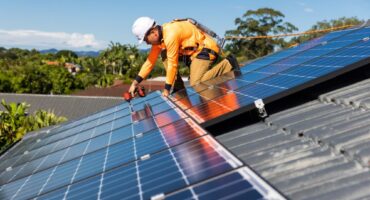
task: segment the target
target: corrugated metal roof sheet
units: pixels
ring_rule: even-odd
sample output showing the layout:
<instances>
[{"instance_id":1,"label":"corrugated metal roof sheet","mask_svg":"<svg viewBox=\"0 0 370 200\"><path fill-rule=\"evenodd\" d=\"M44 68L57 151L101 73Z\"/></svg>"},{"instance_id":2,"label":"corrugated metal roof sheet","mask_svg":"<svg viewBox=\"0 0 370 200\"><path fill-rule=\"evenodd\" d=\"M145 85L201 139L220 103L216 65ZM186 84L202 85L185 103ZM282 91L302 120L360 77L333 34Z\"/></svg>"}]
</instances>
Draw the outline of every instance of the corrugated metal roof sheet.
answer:
<instances>
[{"instance_id":1,"label":"corrugated metal roof sheet","mask_svg":"<svg viewBox=\"0 0 370 200\"><path fill-rule=\"evenodd\" d=\"M89 115L118 104L124 100L122 98L112 97L90 97L59 95L47 95L25 94L18 94L0 93L0 100L4 98L7 103L12 102L26 102L31 105L28 113L32 113L39 109L50 110L59 116L64 116L71 120L79 118L83 116ZM0 110L5 110L1 105Z\"/></svg>"},{"instance_id":2,"label":"corrugated metal roof sheet","mask_svg":"<svg viewBox=\"0 0 370 200\"><path fill-rule=\"evenodd\" d=\"M258 172L284 194L293 199L347 199L370 198L370 175L369 171L370 163L370 111L369 106L370 98L370 79L358 83L320 96L318 100L307 103L269 116L265 121L233 131L224 135L218 136L218 140Z\"/></svg>"}]
</instances>

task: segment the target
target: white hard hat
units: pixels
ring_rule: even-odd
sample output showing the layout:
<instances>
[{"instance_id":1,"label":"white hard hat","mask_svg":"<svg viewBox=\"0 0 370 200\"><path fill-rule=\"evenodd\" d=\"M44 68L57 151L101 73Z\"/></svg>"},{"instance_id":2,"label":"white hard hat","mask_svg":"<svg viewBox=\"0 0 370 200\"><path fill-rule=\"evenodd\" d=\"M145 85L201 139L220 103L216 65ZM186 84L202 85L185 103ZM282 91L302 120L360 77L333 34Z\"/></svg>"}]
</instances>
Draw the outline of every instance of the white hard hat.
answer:
<instances>
[{"instance_id":1,"label":"white hard hat","mask_svg":"<svg viewBox=\"0 0 370 200\"><path fill-rule=\"evenodd\" d=\"M149 17L139 17L134 23L132 27L132 31L135 36L136 36L139 41L139 44L141 44L144 40L146 34L155 24L155 20Z\"/></svg>"}]
</instances>

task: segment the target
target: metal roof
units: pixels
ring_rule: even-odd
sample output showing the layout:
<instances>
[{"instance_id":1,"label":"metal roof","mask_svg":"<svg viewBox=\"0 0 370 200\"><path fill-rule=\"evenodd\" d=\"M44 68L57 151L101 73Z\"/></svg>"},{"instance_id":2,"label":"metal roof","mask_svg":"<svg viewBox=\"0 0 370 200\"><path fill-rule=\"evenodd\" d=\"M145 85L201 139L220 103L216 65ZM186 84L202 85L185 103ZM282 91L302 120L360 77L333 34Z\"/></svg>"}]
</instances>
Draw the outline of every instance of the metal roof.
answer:
<instances>
[{"instance_id":1,"label":"metal roof","mask_svg":"<svg viewBox=\"0 0 370 200\"><path fill-rule=\"evenodd\" d=\"M370 175L369 171L370 163L370 78L358 83L321 95L318 99L284 111L273 114L264 121L233 131L217 137L218 140L261 175L284 194L293 199L347 199L370 198Z\"/></svg>"},{"instance_id":2,"label":"metal roof","mask_svg":"<svg viewBox=\"0 0 370 200\"><path fill-rule=\"evenodd\" d=\"M55 115L67 117L69 121L70 120L76 119L102 110L111 107L120 103L123 101L122 98L114 97L96 97L78 96L56 95L49 95L27 94L20 94L0 93L0 100L4 98L7 103L14 102L26 102L31 105L29 109L29 113L32 113L39 109L54 111ZM3 106L0 106L0 110L4 110Z\"/></svg>"}]
</instances>

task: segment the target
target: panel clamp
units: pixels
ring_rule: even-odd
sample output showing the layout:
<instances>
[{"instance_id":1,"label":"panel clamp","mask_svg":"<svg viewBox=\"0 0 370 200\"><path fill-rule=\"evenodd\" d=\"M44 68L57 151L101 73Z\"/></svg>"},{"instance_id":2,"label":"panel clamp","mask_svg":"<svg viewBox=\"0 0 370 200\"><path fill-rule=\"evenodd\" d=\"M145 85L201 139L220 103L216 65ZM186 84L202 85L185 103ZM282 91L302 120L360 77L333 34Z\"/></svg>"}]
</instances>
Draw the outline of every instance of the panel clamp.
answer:
<instances>
[{"instance_id":1,"label":"panel clamp","mask_svg":"<svg viewBox=\"0 0 370 200\"><path fill-rule=\"evenodd\" d=\"M254 101L254 103L257 109L258 109L259 117L264 118L266 118L268 115L265 108L265 104L264 104L262 99L257 99L259 100Z\"/></svg>"},{"instance_id":2,"label":"panel clamp","mask_svg":"<svg viewBox=\"0 0 370 200\"><path fill-rule=\"evenodd\" d=\"M165 199L165 195L162 193L155 195L151 197L151 200L164 200Z\"/></svg>"},{"instance_id":3,"label":"panel clamp","mask_svg":"<svg viewBox=\"0 0 370 200\"><path fill-rule=\"evenodd\" d=\"M141 162L142 161L146 160L150 158L150 154L147 154L140 157Z\"/></svg>"}]
</instances>

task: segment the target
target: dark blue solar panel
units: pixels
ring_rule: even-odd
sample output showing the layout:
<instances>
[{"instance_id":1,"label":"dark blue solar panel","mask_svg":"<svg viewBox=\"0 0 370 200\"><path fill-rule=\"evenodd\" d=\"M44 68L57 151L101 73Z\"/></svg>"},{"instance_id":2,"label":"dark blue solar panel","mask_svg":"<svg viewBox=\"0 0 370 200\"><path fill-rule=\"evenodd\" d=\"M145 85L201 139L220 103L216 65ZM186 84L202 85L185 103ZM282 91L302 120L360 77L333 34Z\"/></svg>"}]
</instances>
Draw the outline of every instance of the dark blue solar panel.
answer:
<instances>
[{"instance_id":1,"label":"dark blue solar panel","mask_svg":"<svg viewBox=\"0 0 370 200\"><path fill-rule=\"evenodd\" d=\"M199 84L200 92L195 88L190 87L178 94L172 95L171 100L200 123L206 126L210 125L235 114L240 108L244 108L243 112L254 108L254 102L260 98L268 103L291 93L295 87L302 86L300 89L323 81L329 77L325 75L345 73L340 69L349 68L347 71L364 65L368 62L370 55L369 45L370 27L363 27L365 28L354 29L332 33L317 40L309 48L303 48L293 53L283 53L291 49L280 52L279 55L288 55L279 59L275 59L270 63L271 59L265 62L263 66L258 67L252 66L250 70L244 70L242 74L235 73L225 75L233 78L222 82L215 82L215 85L206 82ZM255 63L263 63L264 58ZM357 63L363 60L363 64ZM249 68L248 64L243 68ZM353 63L357 65L352 67Z\"/></svg>"},{"instance_id":2,"label":"dark blue solar panel","mask_svg":"<svg viewBox=\"0 0 370 200\"><path fill-rule=\"evenodd\" d=\"M5 172L1 178L2 183L8 182L14 180L55 165L86 155L82 157L83 161L90 157L93 158L103 154L103 152L110 151L107 155L109 159L111 153L117 152L109 149L119 149L124 146L131 147L136 143L137 151L137 157L127 157L124 159L120 159L126 162L136 159L144 155L151 153L167 148L167 144L171 146L177 145L183 142L203 135L206 132L194 131L191 126L191 123L185 120L180 120L180 121L167 126L163 125L160 129L155 129L140 136L133 137L132 126L123 127L115 131L110 134L106 134L78 144L70 147L61 151L56 152L32 161L28 163L14 167L11 172ZM162 121L161 116L165 116L166 112L154 117L158 117ZM15 177L14 175L14 171L19 171ZM174 131L173 125L177 125ZM103 169L95 168L100 171ZM112 145L107 148L104 148L109 145ZM113 145L118 142L120 144ZM50 162L51 159L55 162ZM132 140L126 140L130 138ZM112 160L110 163L114 163ZM34 166L31 166L32 162ZM90 172L93 170L87 170Z\"/></svg>"},{"instance_id":3,"label":"dark blue solar panel","mask_svg":"<svg viewBox=\"0 0 370 200\"><path fill-rule=\"evenodd\" d=\"M220 149L212 138L207 135L197 140L165 150L129 164L125 165L120 164L119 168L107 168L107 164L113 162L106 160L106 151L101 150L75 160L57 166L18 180L3 186L0 191L5 198L31 198L35 196L44 194L50 198L52 194L57 196L61 196L60 191L72 196L84 193L84 191L77 192L85 186L96 193L88 195L101 195L107 197L117 195L127 194L127 197L141 195L136 191L142 191L143 198L147 199L154 195L162 193L168 193L206 179L223 173L232 170L241 164L237 161L230 162L230 154ZM139 147L141 143L135 143L133 152L136 154ZM127 181L122 181L120 177ZM110 182L115 183L111 186Z\"/></svg>"},{"instance_id":4,"label":"dark blue solar panel","mask_svg":"<svg viewBox=\"0 0 370 200\"><path fill-rule=\"evenodd\" d=\"M93 119L93 121L85 120L86 124L79 124L68 129L63 129L63 131L59 132L62 129L54 129L48 134L43 136L42 138L38 138L33 144L27 145L27 143L21 143L19 147L22 151L19 151L15 154L8 154L13 157L7 164L8 166L13 164L20 164L18 163L12 163L20 160L20 161L24 162L35 158L34 156L38 157L49 153L56 150L61 149L72 144L75 144L86 139L87 139L93 135L96 136L103 134L110 131L110 122L106 122L113 119L113 114L111 114L111 110L115 110L123 106L119 105L113 109L109 109L108 108L109 112L105 111L95 115L102 116L102 120ZM127 118L122 117L123 114L127 115L130 113L127 108L117 111L115 118L120 118L120 122L125 121L127 125L130 121L126 119L130 116L125 117ZM115 123L115 127L122 125L126 125L121 123ZM28 156L23 155L24 151L28 151L30 153L26 155ZM97 126L90 128L91 124L95 124ZM41 152L39 149L37 149L41 147L44 149ZM95 128L93 132L89 129ZM108 114L105 116L102 114ZM79 134L77 138L76 134ZM73 141L73 143L70 142Z\"/></svg>"},{"instance_id":5,"label":"dark blue solar panel","mask_svg":"<svg viewBox=\"0 0 370 200\"><path fill-rule=\"evenodd\" d=\"M297 66L311 60L321 56L325 55L341 48L352 44L363 39L364 37L368 37L370 31L367 27L350 33L340 38L335 39L327 43L322 44L308 50L295 55L284 59L280 61L264 67L258 69L255 71L274 74L288 69L292 67Z\"/></svg>"},{"instance_id":6,"label":"dark blue solar panel","mask_svg":"<svg viewBox=\"0 0 370 200\"><path fill-rule=\"evenodd\" d=\"M20 155L22 159L27 158L29 162L25 161L19 163L3 173L0 177L1 183L0 194L6 198L30 198L38 196L45 198L59 197L72 198L80 198L84 197L94 198L98 195L110 197L124 193L136 198L138 194L137 190L139 186L144 200L160 193L165 193L176 190L234 169L242 164L220 147L210 136L204 137L206 132L190 119L179 109L175 108L155 114L151 111L156 105L147 104L144 109L148 109L146 116L135 121L133 115L141 111L137 111L131 115L118 118L114 117L120 111L104 115L92 121L86 120L84 124L73 126L62 131L72 131L74 135L69 135L64 139L49 143L42 147L37 148L24 155ZM135 162L135 172L129 176L140 176L140 184L132 182L129 190L121 189L115 194L107 191L114 187L107 188L109 175L118 172L127 171L128 166L132 166ZM59 133L46 137L51 138L61 134ZM87 123L89 129L83 129ZM84 188L88 186L88 190L80 191ZM169 172L164 176L162 175L164 171ZM150 125L146 129L148 120ZM168 101L168 105L173 106Z\"/></svg>"},{"instance_id":7,"label":"dark blue solar panel","mask_svg":"<svg viewBox=\"0 0 370 200\"><path fill-rule=\"evenodd\" d=\"M298 53L309 49L321 44L323 42L331 40L339 37L349 33L355 29L350 29L346 30L338 31L330 33L318 38L309 41L299 45L295 47L290 48L286 50L283 50L273 54L266 56L246 65L247 67L243 67L241 70L243 73L255 70L264 66L269 65L275 62L293 55Z\"/></svg>"},{"instance_id":8,"label":"dark blue solar panel","mask_svg":"<svg viewBox=\"0 0 370 200\"><path fill-rule=\"evenodd\" d=\"M276 199L283 198L278 194L273 192L272 188L261 190L258 185L253 185L254 182L247 179L249 175L245 168L241 168L241 169L225 175L219 176L210 180L205 181L195 186L189 187L187 189L167 195L165 199L171 200L182 199L233 199L237 200L242 199Z\"/></svg>"}]
</instances>

